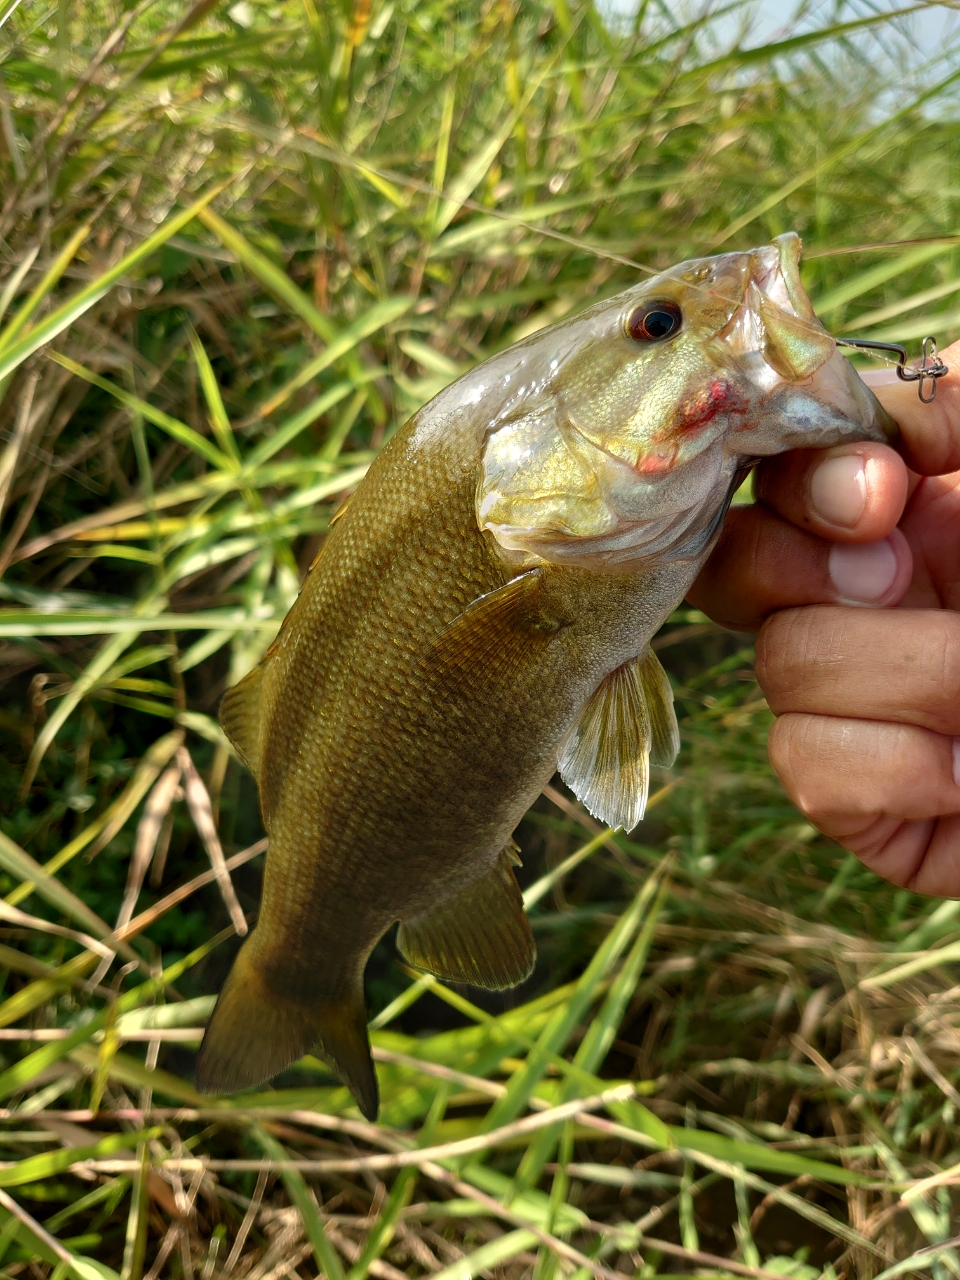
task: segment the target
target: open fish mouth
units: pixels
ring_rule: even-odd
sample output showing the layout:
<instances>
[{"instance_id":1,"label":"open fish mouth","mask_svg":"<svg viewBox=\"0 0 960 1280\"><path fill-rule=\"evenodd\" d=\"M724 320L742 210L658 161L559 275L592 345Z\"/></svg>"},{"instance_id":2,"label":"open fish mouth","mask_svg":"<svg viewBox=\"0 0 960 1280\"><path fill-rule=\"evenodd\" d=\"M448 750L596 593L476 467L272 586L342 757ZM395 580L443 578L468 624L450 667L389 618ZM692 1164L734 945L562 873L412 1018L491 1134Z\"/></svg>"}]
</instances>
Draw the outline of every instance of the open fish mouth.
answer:
<instances>
[{"instance_id":1,"label":"open fish mouth","mask_svg":"<svg viewBox=\"0 0 960 1280\"><path fill-rule=\"evenodd\" d=\"M806 381L828 362L837 350L836 342L818 320L801 282L799 273L800 239L794 232L779 237L775 242L752 251L749 256L749 275L742 302L720 335L732 356L761 392L771 392L782 382L797 383Z\"/></svg>"},{"instance_id":2,"label":"open fish mouth","mask_svg":"<svg viewBox=\"0 0 960 1280\"><path fill-rule=\"evenodd\" d=\"M718 337L759 394L754 410L743 423L734 425L727 439L727 449L741 456L760 457L798 447L815 447L848 439L895 439L897 427L863 384L849 361L841 354L836 339L823 327L803 286L799 272L800 238L793 232L749 253L749 273L742 302Z\"/></svg>"}]
</instances>

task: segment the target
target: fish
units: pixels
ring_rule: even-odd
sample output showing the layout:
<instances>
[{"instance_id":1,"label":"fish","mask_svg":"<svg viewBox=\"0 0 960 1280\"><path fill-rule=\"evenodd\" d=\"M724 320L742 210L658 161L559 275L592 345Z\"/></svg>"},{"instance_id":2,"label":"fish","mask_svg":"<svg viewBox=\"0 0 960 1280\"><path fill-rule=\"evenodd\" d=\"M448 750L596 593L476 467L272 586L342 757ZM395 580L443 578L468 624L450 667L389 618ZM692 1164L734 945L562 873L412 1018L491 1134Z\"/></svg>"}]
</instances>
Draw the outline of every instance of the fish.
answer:
<instances>
[{"instance_id":1,"label":"fish","mask_svg":"<svg viewBox=\"0 0 960 1280\"><path fill-rule=\"evenodd\" d=\"M494 354L444 389L393 435L336 519L276 639L260 661L221 701L221 726L255 780L269 841L258 920L234 960L203 1038L195 1078L202 1093L234 1092L263 1084L307 1052L319 1056L348 1087L366 1119L378 1116L378 1087L368 1039L362 975L373 947L397 922L396 948L410 965L450 982L504 991L529 977L537 954L516 878L515 826L556 771L601 822L630 831L643 817L652 764L670 766L680 746L671 685L649 642L686 594L715 544L734 490L757 460L789 449L895 438L896 427L816 317L799 275L800 239L790 232L763 247L684 262Z\"/></svg>"}]
</instances>

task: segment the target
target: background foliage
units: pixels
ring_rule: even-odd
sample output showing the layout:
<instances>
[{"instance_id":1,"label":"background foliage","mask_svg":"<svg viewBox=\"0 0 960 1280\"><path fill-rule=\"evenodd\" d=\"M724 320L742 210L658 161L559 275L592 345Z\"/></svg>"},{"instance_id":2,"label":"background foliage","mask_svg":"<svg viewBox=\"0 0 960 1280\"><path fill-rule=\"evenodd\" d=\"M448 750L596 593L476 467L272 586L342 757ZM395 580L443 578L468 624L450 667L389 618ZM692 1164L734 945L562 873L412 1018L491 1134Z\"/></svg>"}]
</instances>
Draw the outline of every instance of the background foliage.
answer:
<instances>
[{"instance_id":1,"label":"background foliage","mask_svg":"<svg viewBox=\"0 0 960 1280\"><path fill-rule=\"evenodd\" d=\"M805 281L834 332L947 342L959 325L957 66L951 47L917 53L914 19L840 3L790 21L777 41L757 44L738 0L713 17L642 1L634 20L604 17L582 0L361 0L254 3L0 0L0 833L1 903L0 1262L4 1275L215 1278L590 1275L880 1276L960 1273L952 1215L960 1142L959 909L892 890L800 821L771 776L763 748L769 716L752 680L747 642L682 609L658 641L676 685L685 749L632 838L602 831L560 787L549 789L519 830L540 964L525 988L495 1000L404 972L389 941L372 958L367 985L384 1101L381 1127L368 1126L318 1063L307 1058L263 1093L213 1102L191 1086L194 1046L241 932L256 909L262 837L252 783L232 757L214 720L218 699L270 642L336 510L393 429L461 370L524 335L675 260L797 229L806 241Z\"/></svg>"}]
</instances>

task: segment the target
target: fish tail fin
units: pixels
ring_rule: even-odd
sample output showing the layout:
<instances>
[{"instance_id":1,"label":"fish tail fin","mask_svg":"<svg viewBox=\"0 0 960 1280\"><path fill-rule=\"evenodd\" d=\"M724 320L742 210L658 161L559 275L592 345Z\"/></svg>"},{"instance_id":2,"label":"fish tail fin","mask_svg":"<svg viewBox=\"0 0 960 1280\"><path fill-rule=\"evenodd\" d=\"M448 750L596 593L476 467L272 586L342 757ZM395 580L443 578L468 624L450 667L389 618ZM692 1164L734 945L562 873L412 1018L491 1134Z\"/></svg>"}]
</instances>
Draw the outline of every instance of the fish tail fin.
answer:
<instances>
[{"instance_id":1,"label":"fish tail fin","mask_svg":"<svg viewBox=\"0 0 960 1280\"><path fill-rule=\"evenodd\" d=\"M309 1051L319 1054L346 1083L365 1118L375 1121L379 1105L378 1085L369 1047L361 977L344 996L315 1000L299 1000L275 992L266 984L248 940L242 948L225 983L203 1038L196 1069L196 1087L203 1093L232 1093L265 1083Z\"/></svg>"},{"instance_id":2,"label":"fish tail fin","mask_svg":"<svg viewBox=\"0 0 960 1280\"><path fill-rule=\"evenodd\" d=\"M324 1060L346 1084L364 1117L370 1121L376 1121L379 1109L379 1091L377 1078L371 1055L362 982L362 977L358 977L354 988L338 999L323 1002L318 1038L313 1042L312 1051Z\"/></svg>"}]
</instances>

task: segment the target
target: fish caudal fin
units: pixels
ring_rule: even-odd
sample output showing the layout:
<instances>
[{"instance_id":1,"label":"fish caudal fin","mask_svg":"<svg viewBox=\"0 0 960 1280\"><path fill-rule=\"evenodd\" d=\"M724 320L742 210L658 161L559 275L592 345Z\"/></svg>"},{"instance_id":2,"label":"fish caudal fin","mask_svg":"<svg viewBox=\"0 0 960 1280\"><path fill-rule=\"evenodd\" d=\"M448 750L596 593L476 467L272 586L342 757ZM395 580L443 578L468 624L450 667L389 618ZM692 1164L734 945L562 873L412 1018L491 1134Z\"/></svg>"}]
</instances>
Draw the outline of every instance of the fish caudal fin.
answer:
<instances>
[{"instance_id":1,"label":"fish caudal fin","mask_svg":"<svg viewBox=\"0 0 960 1280\"><path fill-rule=\"evenodd\" d=\"M219 709L219 718L224 731L244 764L255 778L259 776L261 753L261 735L263 718L261 704L261 689L265 668L263 661L223 695Z\"/></svg>"},{"instance_id":2,"label":"fish caudal fin","mask_svg":"<svg viewBox=\"0 0 960 1280\"><path fill-rule=\"evenodd\" d=\"M625 664L608 675L588 701L580 721L562 753L558 767L565 782L593 815L611 827L632 830L643 817L649 794L649 763L671 766L680 746L670 681L649 645L639 657Z\"/></svg>"},{"instance_id":3,"label":"fish caudal fin","mask_svg":"<svg viewBox=\"0 0 960 1280\"><path fill-rule=\"evenodd\" d=\"M218 1000L201 1045L196 1072L196 1086L202 1093L233 1093L263 1084L308 1052L318 1054L343 1079L366 1119L376 1120L379 1104L378 1085L370 1054L361 979L347 997L304 1002L279 994L267 986L246 943L239 953Z\"/></svg>"},{"instance_id":4,"label":"fish caudal fin","mask_svg":"<svg viewBox=\"0 0 960 1280\"><path fill-rule=\"evenodd\" d=\"M362 980L358 980L355 991L348 997L338 1001L324 1002L319 1037L312 1046L312 1051L324 1060L346 1084L364 1117L371 1122L376 1120L379 1108L379 1092L377 1078L370 1051L362 984Z\"/></svg>"},{"instance_id":5,"label":"fish caudal fin","mask_svg":"<svg viewBox=\"0 0 960 1280\"><path fill-rule=\"evenodd\" d=\"M523 910L522 897L512 868L518 861L512 841L500 855L494 868L460 895L443 903L435 910L401 923L397 937L397 947L410 964L449 981L469 984L492 990L500 990L517 985L528 977L535 963L536 950L529 922Z\"/></svg>"}]
</instances>

